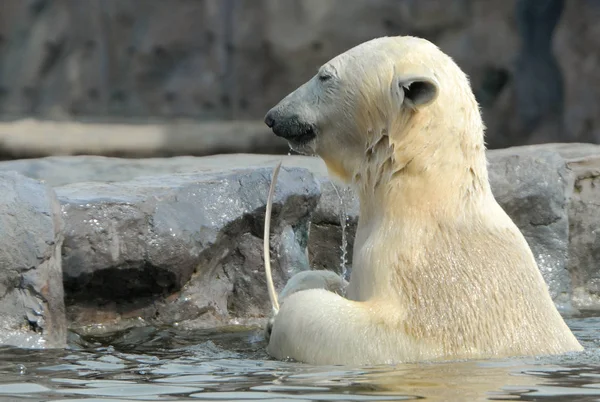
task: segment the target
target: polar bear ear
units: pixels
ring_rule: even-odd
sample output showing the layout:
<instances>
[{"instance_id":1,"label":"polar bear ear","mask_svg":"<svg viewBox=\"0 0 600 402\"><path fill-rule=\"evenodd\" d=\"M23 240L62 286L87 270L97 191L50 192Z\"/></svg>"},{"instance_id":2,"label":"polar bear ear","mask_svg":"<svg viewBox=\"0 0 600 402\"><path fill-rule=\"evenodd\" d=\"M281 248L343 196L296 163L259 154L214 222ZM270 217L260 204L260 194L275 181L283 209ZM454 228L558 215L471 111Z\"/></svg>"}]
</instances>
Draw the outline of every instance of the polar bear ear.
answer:
<instances>
[{"instance_id":1,"label":"polar bear ear","mask_svg":"<svg viewBox=\"0 0 600 402\"><path fill-rule=\"evenodd\" d=\"M433 79L425 77L413 77L406 79L400 79L399 84L400 88L403 92L403 104L404 104L413 109L417 109L429 105L437 98L439 91L439 87L437 81Z\"/></svg>"}]
</instances>

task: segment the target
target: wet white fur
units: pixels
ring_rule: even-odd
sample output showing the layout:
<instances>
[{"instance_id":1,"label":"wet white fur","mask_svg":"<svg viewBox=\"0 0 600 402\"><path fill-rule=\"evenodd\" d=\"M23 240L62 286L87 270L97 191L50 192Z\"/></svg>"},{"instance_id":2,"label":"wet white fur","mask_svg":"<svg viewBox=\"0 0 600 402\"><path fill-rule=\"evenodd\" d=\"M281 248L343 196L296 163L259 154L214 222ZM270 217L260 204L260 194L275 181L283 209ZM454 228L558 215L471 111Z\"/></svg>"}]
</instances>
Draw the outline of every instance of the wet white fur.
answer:
<instances>
[{"instance_id":1,"label":"wet white fur","mask_svg":"<svg viewBox=\"0 0 600 402\"><path fill-rule=\"evenodd\" d=\"M528 245L519 230L494 199L489 186L481 116L467 77L451 59L428 41L412 37L385 37L364 43L338 56L323 66L319 73L331 76L324 81L317 75L281 102L282 107L294 108L305 116L312 116L318 123L317 139L310 146L328 165L330 173L353 185L360 199L360 215L354 247L352 276L345 297L322 289L301 290L286 297L273 323L268 352L278 359L290 358L313 364L374 364L446 359L479 358L550 354L581 350L580 345L556 310ZM418 102L411 102L405 89L418 81L430 83L433 90Z\"/></svg>"}]
</instances>

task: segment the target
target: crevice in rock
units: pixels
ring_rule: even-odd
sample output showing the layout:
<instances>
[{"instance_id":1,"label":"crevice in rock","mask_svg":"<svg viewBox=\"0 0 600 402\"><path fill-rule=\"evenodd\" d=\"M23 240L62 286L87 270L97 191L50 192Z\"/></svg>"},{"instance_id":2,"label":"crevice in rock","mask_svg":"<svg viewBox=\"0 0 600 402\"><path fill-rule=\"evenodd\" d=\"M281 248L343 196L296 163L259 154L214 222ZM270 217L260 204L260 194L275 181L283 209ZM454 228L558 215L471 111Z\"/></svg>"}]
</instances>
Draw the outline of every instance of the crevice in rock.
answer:
<instances>
[{"instance_id":1,"label":"crevice in rock","mask_svg":"<svg viewBox=\"0 0 600 402\"><path fill-rule=\"evenodd\" d=\"M174 273L146 262L132 267L114 267L83 274L77 277L64 277L64 282L67 304L74 304L88 301L92 298L98 302L103 300L115 302L128 302L142 298L163 297L178 290L176 277Z\"/></svg>"}]
</instances>

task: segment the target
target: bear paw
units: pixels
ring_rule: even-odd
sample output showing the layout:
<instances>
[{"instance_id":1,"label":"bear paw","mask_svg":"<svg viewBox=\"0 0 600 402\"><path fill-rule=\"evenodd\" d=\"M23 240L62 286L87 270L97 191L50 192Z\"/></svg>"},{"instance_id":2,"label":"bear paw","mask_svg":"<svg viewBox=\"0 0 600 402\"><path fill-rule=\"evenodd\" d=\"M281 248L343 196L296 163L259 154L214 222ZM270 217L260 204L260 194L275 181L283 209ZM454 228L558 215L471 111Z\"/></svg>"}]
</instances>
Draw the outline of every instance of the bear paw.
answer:
<instances>
[{"instance_id":1,"label":"bear paw","mask_svg":"<svg viewBox=\"0 0 600 402\"><path fill-rule=\"evenodd\" d=\"M286 298L293 294L303 290L316 289L323 289L337 294L341 296L345 296L345 290L348 284L344 279L333 271L325 270L313 270L309 271L303 271L298 273L291 277L284 288L279 295L279 299L280 303L284 303ZM273 325L276 315L272 314L269 318L265 326L264 333L265 339L269 341Z\"/></svg>"}]
</instances>

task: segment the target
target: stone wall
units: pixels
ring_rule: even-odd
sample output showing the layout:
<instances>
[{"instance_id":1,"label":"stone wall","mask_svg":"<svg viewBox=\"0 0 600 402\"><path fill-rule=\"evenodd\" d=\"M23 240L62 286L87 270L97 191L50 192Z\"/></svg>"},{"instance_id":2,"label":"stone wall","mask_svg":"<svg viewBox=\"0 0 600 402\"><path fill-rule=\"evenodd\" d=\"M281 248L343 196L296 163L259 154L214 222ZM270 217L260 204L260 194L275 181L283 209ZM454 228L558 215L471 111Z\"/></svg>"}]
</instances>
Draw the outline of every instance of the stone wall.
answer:
<instances>
[{"instance_id":1,"label":"stone wall","mask_svg":"<svg viewBox=\"0 0 600 402\"><path fill-rule=\"evenodd\" d=\"M4 119L25 116L56 119L75 118L99 118L111 120L125 118L261 119L267 109L295 87L313 75L319 65L348 48L366 40L383 35L415 34L432 40L453 57L470 76L488 127L488 145L494 147L549 141L573 141L600 142L600 24L600 3L593 0L352 0L27 0L3 0L0 16L0 114Z\"/></svg>"}]
</instances>

